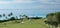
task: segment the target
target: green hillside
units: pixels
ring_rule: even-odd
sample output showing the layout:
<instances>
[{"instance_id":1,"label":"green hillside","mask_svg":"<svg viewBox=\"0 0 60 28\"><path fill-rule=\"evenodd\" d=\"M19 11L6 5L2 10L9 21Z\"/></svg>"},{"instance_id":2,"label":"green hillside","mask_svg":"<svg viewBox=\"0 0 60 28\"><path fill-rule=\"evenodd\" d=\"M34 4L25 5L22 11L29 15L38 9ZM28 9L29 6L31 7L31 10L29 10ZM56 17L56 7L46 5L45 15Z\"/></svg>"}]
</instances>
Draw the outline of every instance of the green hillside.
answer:
<instances>
[{"instance_id":1,"label":"green hillside","mask_svg":"<svg viewBox=\"0 0 60 28\"><path fill-rule=\"evenodd\" d=\"M5 23L0 23L0 28L48 28L48 25L47 27L45 23L44 25L44 20L43 19L39 19L35 20L32 19L30 22L29 20L23 21L25 23L14 23L14 21L4 22Z\"/></svg>"}]
</instances>

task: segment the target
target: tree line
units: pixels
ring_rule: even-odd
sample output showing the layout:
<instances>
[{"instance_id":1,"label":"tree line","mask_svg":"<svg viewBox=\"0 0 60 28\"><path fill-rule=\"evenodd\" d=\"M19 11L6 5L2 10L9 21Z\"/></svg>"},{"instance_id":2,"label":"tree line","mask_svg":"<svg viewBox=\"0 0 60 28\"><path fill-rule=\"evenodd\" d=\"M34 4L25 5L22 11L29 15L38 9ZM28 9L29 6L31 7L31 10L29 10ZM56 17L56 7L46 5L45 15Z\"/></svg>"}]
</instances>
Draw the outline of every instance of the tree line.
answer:
<instances>
[{"instance_id":1,"label":"tree line","mask_svg":"<svg viewBox=\"0 0 60 28\"><path fill-rule=\"evenodd\" d=\"M33 17L28 17L27 15L23 14L24 15L19 15L20 18L16 17L18 16L14 17L10 17L15 14L11 13L13 12L10 13L6 16L6 14L2 14L2 16L0 13L0 18L1 18L5 17L7 19L5 20L0 20L0 24L1 23L9 21L17 20L21 20L25 19L25 18L29 20L30 19L41 19L43 17L37 17L39 16ZM11 18L8 18L9 17Z\"/></svg>"}]
</instances>

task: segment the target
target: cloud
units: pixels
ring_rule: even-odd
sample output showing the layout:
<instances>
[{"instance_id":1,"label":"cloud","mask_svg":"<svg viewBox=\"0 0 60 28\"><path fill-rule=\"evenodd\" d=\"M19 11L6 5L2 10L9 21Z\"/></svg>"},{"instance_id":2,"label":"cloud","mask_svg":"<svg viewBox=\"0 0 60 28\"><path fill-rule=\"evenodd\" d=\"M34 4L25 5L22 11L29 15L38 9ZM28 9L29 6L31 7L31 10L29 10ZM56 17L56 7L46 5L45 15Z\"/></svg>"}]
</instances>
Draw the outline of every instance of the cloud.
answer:
<instances>
[{"instance_id":1,"label":"cloud","mask_svg":"<svg viewBox=\"0 0 60 28\"><path fill-rule=\"evenodd\" d=\"M45 4L60 4L60 0L8 0L10 1L6 0L0 0L0 4L9 4L13 3L11 4L22 3L30 3L39 2Z\"/></svg>"},{"instance_id":2,"label":"cloud","mask_svg":"<svg viewBox=\"0 0 60 28\"><path fill-rule=\"evenodd\" d=\"M4 8L13 8L14 9L14 8L19 8L19 9L22 8L22 9L31 9L31 8L53 8L54 5L54 8L58 8L58 6L60 6L59 4L60 4L60 2L59 2L60 0L11 0L11 1L0 1L0 4L3 4L2 7L0 7L0 8L3 8L4 7ZM57 6L57 4L59 5ZM5 5L6 4L6 5ZM0 6L1 6L1 5ZM51 6L50 5L51 5ZM57 6L57 7L56 7Z\"/></svg>"},{"instance_id":3,"label":"cloud","mask_svg":"<svg viewBox=\"0 0 60 28\"><path fill-rule=\"evenodd\" d=\"M60 0L13 0L12 3L30 3L39 2L45 4L60 4Z\"/></svg>"},{"instance_id":4,"label":"cloud","mask_svg":"<svg viewBox=\"0 0 60 28\"><path fill-rule=\"evenodd\" d=\"M38 0L41 2L47 2L49 0Z\"/></svg>"},{"instance_id":5,"label":"cloud","mask_svg":"<svg viewBox=\"0 0 60 28\"><path fill-rule=\"evenodd\" d=\"M60 4L60 0L39 0L41 3L46 4Z\"/></svg>"},{"instance_id":6,"label":"cloud","mask_svg":"<svg viewBox=\"0 0 60 28\"><path fill-rule=\"evenodd\" d=\"M7 1L0 1L0 4L9 4L11 2Z\"/></svg>"},{"instance_id":7,"label":"cloud","mask_svg":"<svg viewBox=\"0 0 60 28\"><path fill-rule=\"evenodd\" d=\"M13 0L12 4L13 3L31 3L36 1L30 0Z\"/></svg>"},{"instance_id":8,"label":"cloud","mask_svg":"<svg viewBox=\"0 0 60 28\"><path fill-rule=\"evenodd\" d=\"M34 0L10 0L12 1L4 0L0 0L0 4L11 4L22 3L32 3L37 1Z\"/></svg>"}]
</instances>

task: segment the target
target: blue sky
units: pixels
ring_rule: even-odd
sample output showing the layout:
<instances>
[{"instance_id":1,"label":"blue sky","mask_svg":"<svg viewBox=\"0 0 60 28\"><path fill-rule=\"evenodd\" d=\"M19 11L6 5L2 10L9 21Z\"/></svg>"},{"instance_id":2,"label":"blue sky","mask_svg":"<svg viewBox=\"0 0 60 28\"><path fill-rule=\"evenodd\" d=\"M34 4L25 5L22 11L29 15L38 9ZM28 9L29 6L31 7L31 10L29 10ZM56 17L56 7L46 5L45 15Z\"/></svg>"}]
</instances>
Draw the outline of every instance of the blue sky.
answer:
<instances>
[{"instance_id":1,"label":"blue sky","mask_svg":"<svg viewBox=\"0 0 60 28\"><path fill-rule=\"evenodd\" d=\"M60 0L0 0L0 9L28 9L35 8L39 8L43 9L44 7L44 9L49 8L59 8L60 6Z\"/></svg>"},{"instance_id":2,"label":"blue sky","mask_svg":"<svg viewBox=\"0 0 60 28\"><path fill-rule=\"evenodd\" d=\"M49 13L56 12L58 12L59 11L60 13L60 0L0 0L0 14L4 14L3 13L7 14L11 12L15 13L14 14L14 15L25 14L29 16L44 16Z\"/></svg>"}]
</instances>

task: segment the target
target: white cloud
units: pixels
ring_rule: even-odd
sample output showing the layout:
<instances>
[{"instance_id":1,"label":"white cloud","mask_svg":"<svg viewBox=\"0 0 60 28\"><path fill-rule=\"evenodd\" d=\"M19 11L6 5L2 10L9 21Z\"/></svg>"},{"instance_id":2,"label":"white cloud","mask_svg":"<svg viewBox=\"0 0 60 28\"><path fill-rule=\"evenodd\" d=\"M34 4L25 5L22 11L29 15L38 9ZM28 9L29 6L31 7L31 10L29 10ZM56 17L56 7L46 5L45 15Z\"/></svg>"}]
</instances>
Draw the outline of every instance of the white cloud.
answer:
<instances>
[{"instance_id":1,"label":"white cloud","mask_svg":"<svg viewBox=\"0 0 60 28\"><path fill-rule=\"evenodd\" d=\"M47 2L49 0L40 0L40 2Z\"/></svg>"},{"instance_id":2,"label":"white cloud","mask_svg":"<svg viewBox=\"0 0 60 28\"><path fill-rule=\"evenodd\" d=\"M12 4L17 3L31 3L36 1L30 0L17 0L7 1L1 0L3 1L0 0L0 4L7 4L14 3Z\"/></svg>"},{"instance_id":3,"label":"white cloud","mask_svg":"<svg viewBox=\"0 0 60 28\"><path fill-rule=\"evenodd\" d=\"M46 4L60 4L60 0L39 0L41 3Z\"/></svg>"},{"instance_id":4,"label":"white cloud","mask_svg":"<svg viewBox=\"0 0 60 28\"><path fill-rule=\"evenodd\" d=\"M2 0L4 1L0 1L0 4L7 4L14 3L12 4L17 3L29 3L38 2L46 4L60 4L60 0L18 0L6 1Z\"/></svg>"},{"instance_id":5,"label":"white cloud","mask_svg":"<svg viewBox=\"0 0 60 28\"><path fill-rule=\"evenodd\" d=\"M9 4L11 2L7 1L0 1L0 4Z\"/></svg>"},{"instance_id":6,"label":"white cloud","mask_svg":"<svg viewBox=\"0 0 60 28\"><path fill-rule=\"evenodd\" d=\"M56 2L56 0L38 0L41 2Z\"/></svg>"},{"instance_id":7,"label":"white cloud","mask_svg":"<svg viewBox=\"0 0 60 28\"><path fill-rule=\"evenodd\" d=\"M54 8L56 7L57 8L58 6L56 7L56 4L60 4L58 1L58 0L55 1L53 0L12 0L12 1L0 1L0 4L10 4L9 6L6 7L6 8L10 8L10 5L12 4L15 5L16 3L23 3L24 4L24 3L27 3L26 5L21 5L21 6L19 5L20 7L23 9L23 8L26 9L27 8L27 9L30 8L31 9L31 8L50 8L50 5L52 5L51 8L53 7L53 5L52 4L54 4ZM28 3L33 3L34 2L36 3L37 2L38 4L32 4L32 5L36 5L32 7L32 6L30 7L27 5ZM38 5L39 3L38 2L40 2L40 3L44 4L44 5ZM14 6L11 6L11 8L13 8L14 9ZM48 4L48 5L45 6L45 4ZM3 7L0 8L3 8L3 7L5 8L4 6L6 5L4 5ZM23 6L22 8L21 6ZM16 7L17 9L18 7ZM51 4L49 5L49 4ZM57 2L56 1L57 1ZM17 5L16 5L17 6ZM28 7L27 7L28 6ZM46 7L47 6L47 7Z\"/></svg>"},{"instance_id":8,"label":"white cloud","mask_svg":"<svg viewBox=\"0 0 60 28\"><path fill-rule=\"evenodd\" d=\"M13 3L31 3L36 1L28 0L13 0Z\"/></svg>"}]
</instances>

